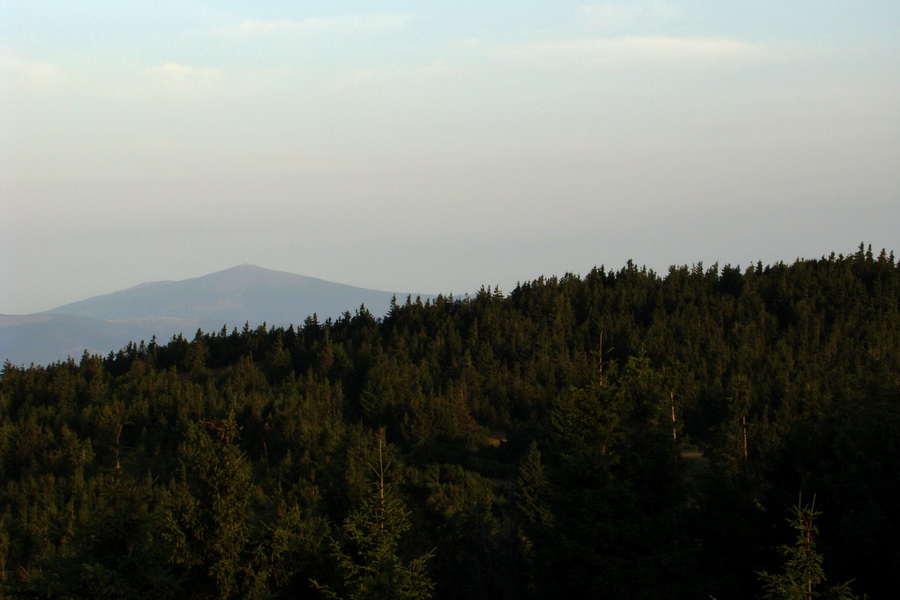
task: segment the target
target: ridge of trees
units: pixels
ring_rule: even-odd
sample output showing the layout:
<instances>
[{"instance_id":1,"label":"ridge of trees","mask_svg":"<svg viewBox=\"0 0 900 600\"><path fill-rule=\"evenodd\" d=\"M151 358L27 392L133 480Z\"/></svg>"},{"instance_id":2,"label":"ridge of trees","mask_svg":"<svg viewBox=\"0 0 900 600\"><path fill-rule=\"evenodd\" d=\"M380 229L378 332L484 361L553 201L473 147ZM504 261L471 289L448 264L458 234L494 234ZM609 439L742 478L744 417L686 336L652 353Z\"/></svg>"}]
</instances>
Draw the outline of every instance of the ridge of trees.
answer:
<instances>
[{"instance_id":1,"label":"ridge of trees","mask_svg":"<svg viewBox=\"0 0 900 600\"><path fill-rule=\"evenodd\" d=\"M584 277L568 274L520 284L507 295L485 287L471 297L397 301L380 320L364 308L321 323L314 314L296 328L250 327L130 344L118 352L38 366L3 365L0 386L0 598L264 598L272 595L343 598L548 598L552 597L733 598L775 597L787 580L777 578L791 534L783 519L800 495L814 498L821 513L797 506L795 515L815 516L815 554L842 594L888 598L900 565L900 271L893 255L860 247L857 253L762 266L673 267L663 276L630 263L616 272L597 267Z\"/></svg>"}]
</instances>

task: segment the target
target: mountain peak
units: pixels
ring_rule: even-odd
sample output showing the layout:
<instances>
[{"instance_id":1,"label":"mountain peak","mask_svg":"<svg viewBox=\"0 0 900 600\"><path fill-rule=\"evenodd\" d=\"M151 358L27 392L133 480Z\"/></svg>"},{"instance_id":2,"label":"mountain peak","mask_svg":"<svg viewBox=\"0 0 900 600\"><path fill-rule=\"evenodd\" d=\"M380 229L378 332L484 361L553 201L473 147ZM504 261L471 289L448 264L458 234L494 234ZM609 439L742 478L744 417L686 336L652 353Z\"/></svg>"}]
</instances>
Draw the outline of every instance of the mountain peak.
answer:
<instances>
[{"instance_id":1,"label":"mountain peak","mask_svg":"<svg viewBox=\"0 0 900 600\"><path fill-rule=\"evenodd\" d=\"M229 274L272 274L290 277L304 277L306 276L284 271L270 269L249 263L245 263L234 266L218 271L199 277L200 278L214 277Z\"/></svg>"},{"instance_id":2,"label":"mountain peak","mask_svg":"<svg viewBox=\"0 0 900 600\"><path fill-rule=\"evenodd\" d=\"M220 292L227 293L249 286L259 286L270 287L278 289L293 285L300 285L315 279L305 276L287 272L268 269L255 265L245 263L206 275L176 283L189 286L194 283L201 284L205 287L211 286Z\"/></svg>"},{"instance_id":3,"label":"mountain peak","mask_svg":"<svg viewBox=\"0 0 900 600\"><path fill-rule=\"evenodd\" d=\"M199 327L206 331L219 331L223 326L240 328L243 324L277 326L299 325L315 313L320 320L339 317L347 312L352 313L364 305L376 318L387 314L393 297L406 297L408 293L371 290L266 268L246 263L202 276L178 281L161 281L144 283L131 288L65 305L44 313L0 324L0 360L5 356L16 362L27 361L45 362L80 355L84 348L103 353L121 348L130 341L148 340L155 335L159 339L167 339L177 332L192 335ZM40 340L47 340L46 348L30 347ZM433 296L413 293L425 299Z\"/></svg>"},{"instance_id":4,"label":"mountain peak","mask_svg":"<svg viewBox=\"0 0 900 600\"><path fill-rule=\"evenodd\" d=\"M202 276L182 280L146 283L124 290L61 306L45 314L65 314L103 319L131 319L164 318L214 320L221 324L240 325L246 322L279 325L299 324L315 312L320 318L337 317L348 311L352 312L363 304L376 315L386 313L394 296L406 294L361 288L245 263Z\"/></svg>"},{"instance_id":5,"label":"mountain peak","mask_svg":"<svg viewBox=\"0 0 900 600\"><path fill-rule=\"evenodd\" d=\"M268 271L270 270L254 264L248 263L242 263L242 264L227 268L219 272L234 271Z\"/></svg>"}]
</instances>

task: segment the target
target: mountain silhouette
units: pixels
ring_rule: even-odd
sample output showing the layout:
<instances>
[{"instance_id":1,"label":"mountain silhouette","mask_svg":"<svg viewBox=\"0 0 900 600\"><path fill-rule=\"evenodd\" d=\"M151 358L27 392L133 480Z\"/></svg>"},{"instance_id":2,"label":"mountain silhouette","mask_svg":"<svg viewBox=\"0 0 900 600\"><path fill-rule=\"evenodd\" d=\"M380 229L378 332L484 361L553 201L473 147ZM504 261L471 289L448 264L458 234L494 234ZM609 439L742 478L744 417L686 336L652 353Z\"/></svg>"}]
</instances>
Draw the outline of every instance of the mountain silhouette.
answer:
<instances>
[{"instance_id":1,"label":"mountain silhouette","mask_svg":"<svg viewBox=\"0 0 900 600\"><path fill-rule=\"evenodd\" d=\"M410 295L426 300L434 296L373 290L245 264L203 276L179 281L164 281L144 283L127 289L71 303L38 314L19 316L0 316L0 360L8 360L14 364L45 364L71 357L79 358L84 351L104 355L122 348L129 342L149 341L154 335L160 340L167 340L180 333L192 338L198 328L209 331L252 325L282 326L300 325L314 313L321 321L354 312L363 306L376 317L386 315L395 296L400 303Z\"/></svg>"}]
</instances>

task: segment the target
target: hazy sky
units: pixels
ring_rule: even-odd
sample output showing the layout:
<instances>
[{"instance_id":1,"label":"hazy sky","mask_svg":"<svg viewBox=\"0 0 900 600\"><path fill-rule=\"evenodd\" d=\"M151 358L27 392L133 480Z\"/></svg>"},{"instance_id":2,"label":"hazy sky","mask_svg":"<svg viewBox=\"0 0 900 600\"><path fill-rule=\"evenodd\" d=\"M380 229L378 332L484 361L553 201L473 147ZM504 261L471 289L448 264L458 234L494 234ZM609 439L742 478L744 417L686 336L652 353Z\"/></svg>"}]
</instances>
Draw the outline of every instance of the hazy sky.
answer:
<instances>
[{"instance_id":1,"label":"hazy sky","mask_svg":"<svg viewBox=\"0 0 900 600\"><path fill-rule=\"evenodd\" d=\"M853 252L861 241L900 252L900 1L723 1L719 0L604 2L332 2L0 0L0 313L28 313L154 280L194 277L246 262L359 286L398 291L462 293L497 284L503 292L540 275L584 274L596 264L618 269L630 258L663 273L670 264L747 264Z\"/></svg>"}]
</instances>

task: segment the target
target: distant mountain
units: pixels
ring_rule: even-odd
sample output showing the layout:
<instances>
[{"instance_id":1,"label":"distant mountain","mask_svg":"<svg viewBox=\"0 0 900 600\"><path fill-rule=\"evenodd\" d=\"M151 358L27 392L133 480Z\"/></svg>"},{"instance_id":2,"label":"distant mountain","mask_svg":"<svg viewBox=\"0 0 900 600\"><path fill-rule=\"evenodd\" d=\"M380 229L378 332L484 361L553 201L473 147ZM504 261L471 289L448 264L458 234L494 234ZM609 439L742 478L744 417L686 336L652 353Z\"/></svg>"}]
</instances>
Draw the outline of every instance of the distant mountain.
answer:
<instances>
[{"instance_id":1,"label":"distant mountain","mask_svg":"<svg viewBox=\"0 0 900 600\"><path fill-rule=\"evenodd\" d=\"M7 360L17 365L46 364L72 357L78 359L86 349L89 353L105 355L114 350L119 350L130 341L151 340L154 334L161 340L167 340L179 332L192 333L202 324L197 320L160 319L123 321L113 321L69 315L18 316L0 315L0 362Z\"/></svg>"},{"instance_id":2,"label":"distant mountain","mask_svg":"<svg viewBox=\"0 0 900 600\"><path fill-rule=\"evenodd\" d=\"M243 265L187 280L144 283L128 289L71 303L42 313L20 316L0 315L0 360L8 360L15 364L45 364L70 357L78 359L85 350L95 354L106 354L124 347L128 342L148 341L154 336L163 341L181 332L191 338L198 328L208 331L217 331L223 327L242 327L246 322L255 327L265 322L269 326L301 325L308 316L316 313L320 320L338 317L348 311L352 313L363 305L377 318L386 314L394 297L401 303L410 294L366 289L249 265ZM433 296L413 293L427 300Z\"/></svg>"}]
</instances>

